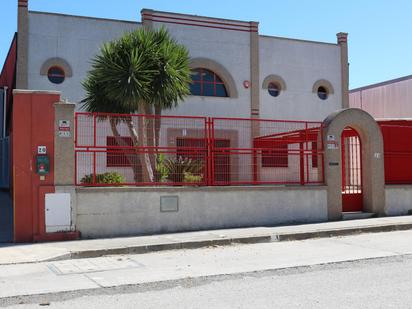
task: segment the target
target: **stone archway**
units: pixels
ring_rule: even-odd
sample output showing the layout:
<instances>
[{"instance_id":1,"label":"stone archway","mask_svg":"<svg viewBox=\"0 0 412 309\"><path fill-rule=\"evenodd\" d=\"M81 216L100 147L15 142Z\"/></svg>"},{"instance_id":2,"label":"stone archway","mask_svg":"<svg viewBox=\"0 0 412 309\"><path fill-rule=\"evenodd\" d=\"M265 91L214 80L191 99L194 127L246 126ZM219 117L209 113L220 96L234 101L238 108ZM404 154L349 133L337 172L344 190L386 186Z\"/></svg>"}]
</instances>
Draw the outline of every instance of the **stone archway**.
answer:
<instances>
[{"instance_id":1,"label":"stone archway","mask_svg":"<svg viewBox=\"0 0 412 309\"><path fill-rule=\"evenodd\" d=\"M328 216L329 220L338 220L342 218L342 177L341 136L343 131L346 127L350 127L357 131L361 140L362 166L363 192L363 210L369 212L384 215L385 200L384 175L383 140L382 134L379 126L370 114L360 109L349 108L349 109L340 110L328 116L323 123L323 137L325 152L324 168L325 182L328 189Z\"/></svg>"}]
</instances>

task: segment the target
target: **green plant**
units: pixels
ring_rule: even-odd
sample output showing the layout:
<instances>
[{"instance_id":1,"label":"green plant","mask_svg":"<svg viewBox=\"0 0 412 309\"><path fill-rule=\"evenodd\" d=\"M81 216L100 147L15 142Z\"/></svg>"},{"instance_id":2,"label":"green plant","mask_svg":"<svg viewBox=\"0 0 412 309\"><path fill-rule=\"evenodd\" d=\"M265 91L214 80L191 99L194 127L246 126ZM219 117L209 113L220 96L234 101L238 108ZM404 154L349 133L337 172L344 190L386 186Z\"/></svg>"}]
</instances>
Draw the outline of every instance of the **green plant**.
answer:
<instances>
[{"instance_id":1,"label":"green plant","mask_svg":"<svg viewBox=\"0 0 412 309\"><path fill-rule=\"evenodd\" d=\"M164 164L165 160L165 155L163 154L158 154L156 157L156 172L155 176L156 182L166 182L168 177L168 171Z\"/></svg>"},{"instance_id":2,"label":"green plant","mask_svg":"<svg viewBox=\"0 0 412 309\"><path fill-rule=\"evenodd\" d=\"M189 175L199 175L203 169L203 164L199 160L195 160L188 158L184 158L180 156L176 159L168 159L164 161L164 166L167 171L167 176L169 181L171 181L175 183L179 183L184 182L185 174L186 173Z\"/></svg>"},{"instance_id":3,"label":"green plant","mask_svg":"<svg viewBox=\"0 0 412 309\"><path fill-rule=\"evenodd\" d=\"M187 183L200 183L203 179L203 174L197 175L195 175L189 172L185 172L184 175L184 182Z\"/></svg>"},{"instance_id":4,"label":"green plant","mask_svg":"<svg viewBox=\"0 0 412 309\"><path fill-rule=\"evenodd\" d=\"M120 174L116 172L105 172L107 173L97 174L95 176L95 183L98 184L120 184L125 182L125 178ZM81 183L84 184L92 184L93 182L93 174L89 174L85 176L81 179Z\"/></svg>"}]
</instances>

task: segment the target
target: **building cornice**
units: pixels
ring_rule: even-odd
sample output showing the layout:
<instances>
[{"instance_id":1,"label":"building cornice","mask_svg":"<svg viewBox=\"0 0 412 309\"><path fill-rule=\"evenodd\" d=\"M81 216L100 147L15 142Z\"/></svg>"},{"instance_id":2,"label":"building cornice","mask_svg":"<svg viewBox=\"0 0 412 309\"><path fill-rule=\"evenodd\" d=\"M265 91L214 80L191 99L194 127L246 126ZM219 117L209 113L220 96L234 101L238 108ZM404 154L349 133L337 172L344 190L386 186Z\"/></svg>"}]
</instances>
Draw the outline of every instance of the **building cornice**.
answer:
<instances>
[{"instance_id":1,"label":"building cornice","mask_svg":"<svg viewBox=\"0 0 412 309\"><path fill-rule=\"evenodd\" d=\"M35 11L29 11L29 15L30 14L47 15L64 17L73 18L78 18L91 20L104 21L114 22L125 23L135 24L139 25L142 23L140 22L127 20L115 19L104 18L94 17L85 16L75 15L66 14L49 12Z\"/></svg>"},{"instance_id":2,"label":"building cornice","mask_svg":"<svg viewBox=\"0 0 412 309\"><path fill-rule=\"evenodd\" d=\"M195 15L181 14L157 11L146 9L141 10L142 20L143 23L148 22L154 22L170 24L175 24L185 26L190 26L210 28L225 30L229 30L245 32L258 32L258 23L256 22L235 21L216 18L199 16Z\"/></svg>"},{"instance_id":3,"label":"building cornice","mask_svg":"<svg viewBox=\"0 0 412 309\"><path fill-rule=\"evenodd\" d=\"M297 42L314 44L327 45L331 46L338 47L339 45L335 43L324 42L320 41L308 40L303 39L291 38L277 36L263 35L259 35L259 37L264 38L268 38L284 40L293 41Z\"/></svg>"},{"instance_id":4,"label":"building cornice","mask_svg":"<svg viewBox=\"0 0 412 309\"><path fill-rule=\"evenodd\" d=\"M150 9L144 8L141 11L141 15L151 13L151 14L168 16L176 16L176 17L192 19L197 20L211 21L227 23L236 24L242 24L247 25L251 22L255 22L253 21L246 21L231 19L220 18L214 17L191 14L178 13L165 11L158 11Z\"/></svg>"}]
</instances>

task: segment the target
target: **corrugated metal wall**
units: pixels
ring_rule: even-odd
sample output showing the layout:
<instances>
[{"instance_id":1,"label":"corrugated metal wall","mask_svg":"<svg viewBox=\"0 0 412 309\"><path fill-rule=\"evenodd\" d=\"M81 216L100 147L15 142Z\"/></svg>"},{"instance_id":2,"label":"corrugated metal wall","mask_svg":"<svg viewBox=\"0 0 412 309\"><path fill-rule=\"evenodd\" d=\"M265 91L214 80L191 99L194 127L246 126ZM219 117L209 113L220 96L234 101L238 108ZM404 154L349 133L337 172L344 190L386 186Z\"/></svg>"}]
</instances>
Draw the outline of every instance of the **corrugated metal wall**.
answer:
<instances>
[{"instance_id":1,"label":"corrugated metal wall","mask_svg":"<svg viewBox=\"0 0 412 309\"><path fill-rule=\"evenodd\" d=\"M360 108L368 112L375 118L412 118L412 75L411 77L387 82L373 86L374 85L356 89L350 92L350 107Z\"/></svg>"}]
</instances>

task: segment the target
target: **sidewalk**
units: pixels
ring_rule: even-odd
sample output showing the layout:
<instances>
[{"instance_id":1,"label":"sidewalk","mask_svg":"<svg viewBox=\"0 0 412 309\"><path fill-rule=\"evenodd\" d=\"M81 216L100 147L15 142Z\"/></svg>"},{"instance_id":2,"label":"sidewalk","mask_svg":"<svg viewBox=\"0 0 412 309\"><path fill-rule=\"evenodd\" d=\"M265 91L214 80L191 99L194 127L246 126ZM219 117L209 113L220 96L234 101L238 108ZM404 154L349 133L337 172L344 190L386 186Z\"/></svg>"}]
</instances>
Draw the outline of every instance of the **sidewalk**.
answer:
<instances>
[{"instance_id":1,"label":"sidewalk","mask_svg":"<svg viewBox=\"0 0 412 309\"><path fill-rule=\"evenodd\" d=\"M362 233L381 232L412 229L412 216L403 216L401 217L390 217L345 221L287 226L246 228L204 231L145 236L103 239L31 244L0 244L0 265L43 262L70 259L87 258L118 254L143 253L166 250L198 248L210 246L227 245L233 243L247 243L270 242L293 240L299 240L323 237L342 236Z\"/></svg>"}]
</instances>

